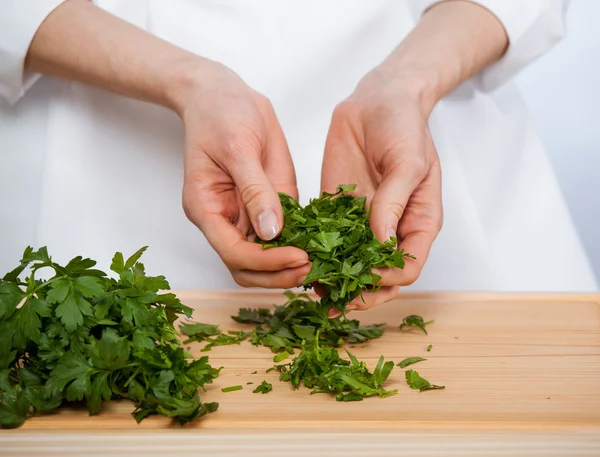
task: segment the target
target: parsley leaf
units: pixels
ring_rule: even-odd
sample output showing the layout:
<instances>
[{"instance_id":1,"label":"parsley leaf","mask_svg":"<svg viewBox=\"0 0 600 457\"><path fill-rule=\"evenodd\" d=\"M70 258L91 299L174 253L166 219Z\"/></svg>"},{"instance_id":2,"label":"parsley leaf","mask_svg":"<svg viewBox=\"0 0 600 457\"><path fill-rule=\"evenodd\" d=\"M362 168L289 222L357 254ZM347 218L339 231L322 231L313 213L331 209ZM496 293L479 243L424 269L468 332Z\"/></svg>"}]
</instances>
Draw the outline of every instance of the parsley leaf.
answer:
<instances>
[{"instance_id":1,"label":"parsley leaf","mask_svg":"<svg viewBox=\"0 0 600 457\"><path fill-rule=\"evenodd\" d=\"M406 358L397 364L398 367L403 368L407 367L414 364L422 361L426 361L427 359L419 357L408 357L410 358Z\"/></svg>"},{"instance_id":2,"label":"parsley leaf","mask_svg":"<svg viewBox=\"0 0 600 457\"><path fill-rule=\"evenodd\" d=\"M261 384L256 387L253 391L253 393L258 393L265 394L271 391L273 386L265 380L263 380Z\"/></svg>"},{"instance_id":3,"label":"parsley leaf","mask_svg":"<svg viewBox=\"0 0 600 457\"><path fill-rule=\"evenodd\" d=\"M206 340L209 336L213 336L218 335L221 333L217 325L208 324L200 323L192 322L194 323L184 323L179 326L181 333L189 337L188 339L183 342L183 344L187 344L190 342L195 341L200 342Z\"/></svg>"},{"instance_id":4,"label":"parsley leaf","mask_svg":"<svg viewBox=\"0 0 600 457\"><path fill-rule=\"evenodd\" d=\"M425 327L435 321L432 320L425 322L421 316L415 315L409 315L404 318L402 323L399 327L401 330L406 327L416 327L420 329L427 335L427 331Z\"/></svg>"},{"instance_id":5,"label":"parsley leaf","mask_svg":"<svg viewBox=\"0 0 600 457\"><path fill-rule=\"evenodd\" d=\"M208 337L204 339L209 342L207 343L202 350L202 352L210 351L213 347L218 346L234 345L235 344L239 345L240 344L251 336L252 332L236 331L229 331L226 333L221 333L214 338ZM191 340L187 340L186 343Z\"/></svg>"},{"instance_id":6,"label":"parsley leaf","mask_svg":"<svg viewBox=\"0 0 600 457\"><path fill-rule=\"evenodd\" d=\"M439 386L431 384L429 381L421 377L417 371L410 369L405 372L405 376L407 384L413 389L417 389L422 392L423 391L440 389L444 389L446 386Z\"/></svg>"}]
</instances>

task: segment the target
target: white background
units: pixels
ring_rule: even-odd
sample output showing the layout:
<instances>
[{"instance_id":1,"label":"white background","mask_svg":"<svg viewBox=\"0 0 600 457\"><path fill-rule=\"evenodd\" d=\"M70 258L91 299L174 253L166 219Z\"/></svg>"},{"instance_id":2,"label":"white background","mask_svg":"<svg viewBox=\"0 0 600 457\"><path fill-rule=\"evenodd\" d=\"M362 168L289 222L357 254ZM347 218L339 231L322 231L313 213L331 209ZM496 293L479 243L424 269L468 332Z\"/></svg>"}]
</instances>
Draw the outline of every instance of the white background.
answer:
<instances>
[{"instance_id":1,"label":"white background","mask_svg":"<svg viewBox=\"0 0 600 457\"><path fill-rule=\"evenodd\" d=\"M525 69L517 78L517 83L533 116L541 137L549 153L564 194L597 277L600 283L600 19L600 0L572 0L569 12L567 37L548 53ZM556 245L547 247L557 251L557 261L560 262L560 240L556 240Z\"/></svg>"}]
</instances>

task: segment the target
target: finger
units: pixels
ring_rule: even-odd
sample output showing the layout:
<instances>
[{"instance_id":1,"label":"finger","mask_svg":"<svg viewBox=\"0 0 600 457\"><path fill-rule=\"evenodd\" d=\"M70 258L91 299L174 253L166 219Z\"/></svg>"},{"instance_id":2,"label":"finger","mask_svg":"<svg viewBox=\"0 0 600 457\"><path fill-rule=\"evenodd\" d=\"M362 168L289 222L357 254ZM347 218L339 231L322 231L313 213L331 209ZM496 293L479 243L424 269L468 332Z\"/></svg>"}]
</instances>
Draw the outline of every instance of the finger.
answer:
<instances>
[{"instance_id":1,"label":"finger","mask_svg":"<svg viewBox=\"0 0 600 457\"><path fill-rule=\"evenodd\" d=\"M242 201L254 228L259 237L264 240L274 239L280 232L283 227L283 217L281 204L277 192L264 171L261 161L263 152L262 145L257 142L253 143L248 141L231 139L227 145L227 149L220 160L237 187Z\"/></svg>"},{"instance_id":2,"label":"finger","mask_svg":"<svg viewBox=\"0 0 600 457\"><path fill-rule=\"evenodd\" d=\"M398 296L400 288L395 286L391 286L389 287L383 287L375 292L363 291L362 297L358 296L348 304L346 308L348 311L359 310L365 310L392 300Z\"/></svg>"},{"instance_id":3,"label":"finger","mask_svg":"<svg viewBox=\"0 0 600 457\"><path fill-rule=\"evenodd\" d=\"M298 200L298 193L295 169L286 139L272 106L269 105L267 116L268 136L263 163L264 171L277 192L283 192Z\"/></svg>"},{"instance_id":4,"label":"finger","mask_svg":"<svg viewBox=\"0 0 600 457\"><path fill-rule=\"evenodd\" d=\"M369 166L362 148L348 121L346 103L341 103L333 113L325 144L321 174L321 191L334 193L340 184L357 184L356 189L350 193L359 196L371 196L373 191L368 172Z\"/></svg>"},{"instance_id":5,"label":"finger","mask_svg":"<svg viewBox=\"0 0 600 457\"><path fill-rule=\"evenodd\" d=\"M426 179L412 196L409 205L407 216L400 222L399 233L401 241L399 247L417 259L405 258L405 269L393 268L381 268L374 272L382 276L381 284L385 286L405 286L414 283L418 278L428 257L433 244L442 227L443 221L443 215L441 185L441 169L438 161L433 165Z\"/></svg>"},{"instance_id":6,"label":"finger","mask_svg":"<svg viewBox=\"0 0 600 457\"><path fill-rule=\"evenodd\" d=\"M422 165L418 160L405 160L398 163L393 169L383 180L376 192L370 206L371 210L370 225L376 236L382 242L387 240L392 236L396 236L399 222L408 203L409 199L416 188L423 180L428 172L424 161Z\"/></svg>"},{"instance_id":7,"label":"finger","mask_svg":"<svg viewBox=\"0 0 600 457\"><path fill-rule=\"evenodd\" d=\"M232 271L232 275L237 284L243 287L255 287L285 289L301 286L310 270L312 265L309 264L296 268L287 269L275 272L269 272L245 270L236 270Z\"/></svg>"},{"instance_id":8,"label":"finger","mask_svg":"<svg viewBox=\"0 0 600 457\"><path fill-rule=\"evenodd\" d=\"M365 310L392 300L398 296L400 288L396 287L382 287L379 291L373 292L363 291L363 297L359 296L346 305L346 315L355 310ZM333 318L340 317L342 313L338 310L333 308L328 311L328 317Z\"/></svg>"},{"instance_id":9,"label":"finger","mask_svg":"<svg viewBox=\"0 0 600 457\"><path fill-rule=\"evenodd\" d=\"M405 250L403 251L412 255L417 259L405 258L405 265L403 269L397 268L382 268L374 269L373 272L381 276L381 285L386 286L407 286L414 283L418 279L429 254L432 245L435 239L435 234L425 231L419 231L408 234L398 248Z\"/></svg>"},{"instance_id":10,"label":"finger","mask_svg":"<svg viewBox=\"0 0 600 457\"><path fill-rule=\"evenodd\" d=\"M261 245L247 240L241 231L220 214L208 214L198 219L203 220L199 225L206 238L230 270L276 271L308 265L308 255L303 250L293 247L282 247L263 249Z\"/></svg>"}]
</instances>

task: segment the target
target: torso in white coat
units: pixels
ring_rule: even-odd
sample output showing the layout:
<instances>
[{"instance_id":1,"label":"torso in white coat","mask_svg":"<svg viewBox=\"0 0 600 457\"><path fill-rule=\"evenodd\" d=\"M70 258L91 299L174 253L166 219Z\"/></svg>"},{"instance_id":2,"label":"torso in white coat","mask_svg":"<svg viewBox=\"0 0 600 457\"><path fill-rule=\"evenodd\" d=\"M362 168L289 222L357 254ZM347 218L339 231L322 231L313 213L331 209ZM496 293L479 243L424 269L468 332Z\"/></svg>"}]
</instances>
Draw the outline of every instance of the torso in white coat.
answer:
<instances>
[{"instance_id":1,"label":"torso in white coat","mask_svg":"<svg viewBox=\"0 0 600 457\"><path fill-rule=\"evenodd\" d=\"M106 270L116 249L131 253L142 245L151 246L144 259L150 273L166 275L174 288L213 289L235 287L229 273L197 228L187 221L181 206L183 133L181 121L169 110L76 84L42 78L16 105L0 104L0 272L14 267L25 245L46 246L58 261L82 254L97 259ZM429 122L442 163L445 224L419 281L411 288L433 290L595 290L596 284L545 153L514 87L509 82L491 94L480 91L476 82L467 82L437 105ZM251 86L271 99L286 135L295 164L302 202L318 195L324 141L333 107L351 93L359 78L380 62L412 28L416 20L404 1L224 1L100 0L97 5L175 44L231 67Z\"/></svg>"}]
</instances>

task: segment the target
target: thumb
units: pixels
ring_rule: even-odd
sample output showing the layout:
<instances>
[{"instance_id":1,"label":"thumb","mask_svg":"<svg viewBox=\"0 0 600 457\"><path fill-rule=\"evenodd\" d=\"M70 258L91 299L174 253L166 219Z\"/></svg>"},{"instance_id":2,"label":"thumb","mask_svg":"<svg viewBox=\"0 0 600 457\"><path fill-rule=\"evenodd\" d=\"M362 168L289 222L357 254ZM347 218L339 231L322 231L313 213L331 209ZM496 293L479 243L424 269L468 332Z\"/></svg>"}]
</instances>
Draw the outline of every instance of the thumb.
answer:
<instances>
[{"instance_id":1,"label":"thumb","mask_svg":"<svg viewBox=\"0 0 600 457\"><path fill-rule=\"evenodd\" d=\"M243 203L256 233L263 240L272 240L279 234L283 226L283 214L281 204L277 192L268 178L258 158L247 155L244 160L239 161L234 167L230 167L232 177L239 191Z\"/></svg>"},{"instance_id":2,"label":"thumb","mask_svg":"<svg viewBox=\"0 0 600 457\"><path fill-rule=\"evenodd\" d=\"M378 239L383 242L389 240L392 236L397 237L397 231L399 223L411 195L418 186L424 177L422 173L414 167L402 164L398 164L394 170L386 176L378 188L371 203L370 211L371 209L370 224L372 229Z\"/></svg>"}]
</instances>

